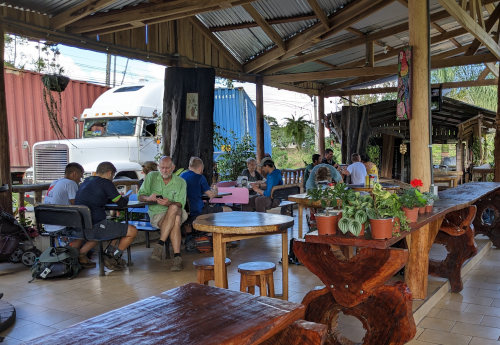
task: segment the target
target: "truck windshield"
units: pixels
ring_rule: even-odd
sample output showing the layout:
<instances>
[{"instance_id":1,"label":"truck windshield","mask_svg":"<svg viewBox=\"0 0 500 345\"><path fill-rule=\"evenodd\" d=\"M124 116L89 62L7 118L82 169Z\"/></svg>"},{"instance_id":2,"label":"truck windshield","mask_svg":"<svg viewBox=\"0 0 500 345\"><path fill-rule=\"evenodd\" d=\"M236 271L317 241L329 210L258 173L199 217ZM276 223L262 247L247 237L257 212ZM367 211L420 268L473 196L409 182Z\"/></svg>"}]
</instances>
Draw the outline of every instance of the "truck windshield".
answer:
<instances>
[{"instance_id":1,"label":"truck windshield","mask_svg":"<svg viewBox=\"0 0 500 345\"><path fill-rule=\"evenodd\" d=\"M85 120L83 138L100 137L125 136L129 136L134 135L135 132L136 118L122 118L116 119L103 118L99 119L91 119Z\"/></svg>"}]
</instances>

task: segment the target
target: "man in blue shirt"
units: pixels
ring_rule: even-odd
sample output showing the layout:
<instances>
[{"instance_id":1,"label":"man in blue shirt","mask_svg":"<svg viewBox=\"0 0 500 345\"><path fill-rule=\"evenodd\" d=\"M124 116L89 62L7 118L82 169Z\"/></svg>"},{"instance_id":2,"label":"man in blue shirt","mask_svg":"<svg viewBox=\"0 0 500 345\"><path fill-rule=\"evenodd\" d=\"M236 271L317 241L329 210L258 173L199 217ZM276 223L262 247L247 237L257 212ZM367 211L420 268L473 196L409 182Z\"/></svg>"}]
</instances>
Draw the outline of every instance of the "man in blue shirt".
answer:
<instances>
[{"instance_id":1,"label":"man in blue shirt","mask_svg":"<svg viewBox=\"0 0 500 345\"><path fill-rule=\"evenodd\" d=\"M281 171L275 167L274 163L271 159L267 159L262 161L261 164L262 173L266 176L266 180L265 184L260 184L256 183L252 184L252 188L256 195L251 197L249 201L249 204L244 207L244 211L249 211L266 212L266 210L275 207L279 206L279 200L275 200L271 198L271 192L273 187L279 185L283 184L282 178Z\"/></svg>"},{"instance_id":2,"label":"man in blue shirt","mask_svg":"<svg viewBox=\"0 0 500 345\"><path fill-rule=\"evenodd\" d=\"M204 165L203 161L197 157L191 157L189 164L189 169L180 175L186 182L187 188L186 187L187 194L187 198L189 202L189 216L186 222L186 225L190 225L198 215L204 213L204 203L202 199L203 195L207 195L210 199L216 196L216 192L211 189L204 175L203 176Z\"/></svg>"}]
</instances>

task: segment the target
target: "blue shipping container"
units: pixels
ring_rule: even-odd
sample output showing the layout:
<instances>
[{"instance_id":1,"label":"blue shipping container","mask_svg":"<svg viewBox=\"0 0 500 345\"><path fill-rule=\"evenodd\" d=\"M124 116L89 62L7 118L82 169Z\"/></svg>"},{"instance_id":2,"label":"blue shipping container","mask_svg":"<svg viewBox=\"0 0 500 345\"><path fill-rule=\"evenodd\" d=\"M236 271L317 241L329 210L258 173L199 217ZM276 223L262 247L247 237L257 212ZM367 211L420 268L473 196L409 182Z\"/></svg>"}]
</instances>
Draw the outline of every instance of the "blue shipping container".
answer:
<instances>
[{"instance_id":1,"label":"blue shipping container","mask_svg":"<svg viewBox=\"0 0 500 345\"><path fill-rule=\"evenodd\" d=\"M214 123L228 131L233 130L238 138L242 138L245 134L249 134L252 138L254 145L256 145L256 108L254 104L246 93L243 88L236 88L232 89L222 88L218 88L214 90ZM271 132L269 124L264 120L264 147L265 153L271 154L272 150L271 143ZM216 157L222 153L214 146L214 156Z\"/></svg>"}]
</instances>

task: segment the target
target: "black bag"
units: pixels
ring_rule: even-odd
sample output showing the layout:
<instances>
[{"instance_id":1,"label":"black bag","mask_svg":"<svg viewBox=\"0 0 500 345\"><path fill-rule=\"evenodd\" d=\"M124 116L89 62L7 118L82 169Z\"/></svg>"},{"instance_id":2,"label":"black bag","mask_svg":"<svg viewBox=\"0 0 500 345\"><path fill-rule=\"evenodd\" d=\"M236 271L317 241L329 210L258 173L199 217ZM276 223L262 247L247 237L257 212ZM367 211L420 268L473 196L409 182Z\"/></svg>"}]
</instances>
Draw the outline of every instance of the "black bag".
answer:
<instances>
[{"instance_id":1,"label":"black bag","mask_svg":"<svg viewBox=\"0 0 500 345\"><path fill-rule=\"evenodd\" d=\"M297 239L293 238L290 240L290 244L289 251L288 260L290 264L302 265L296 256L294 252L293 247L294 241Z\"/></svg>"},{"instance_id":2,"label":"black bag","mask_svg":"<svg viewBox=\"0 0 500 345\"><path fill-rule=\"evenodd\" d=\"M15 236L7 235L0 235L0 261L3 261L8 259L14 251L18 248L19 244L19 238Z\"/></svg>"},{"instance_id":3,"label":"black bag","mask_svg":"<svg viewBox=\"0 0 500 345\"><path fill-rule=\"evenodd\" d=\"M70 280L77 275L81 269L78 258L79 258L79 250L70 246L64 247L49 247L37 258L31 269L33 279L38 278L44 279L58 277L69 277Z\"/></svg>"}]
</instances>

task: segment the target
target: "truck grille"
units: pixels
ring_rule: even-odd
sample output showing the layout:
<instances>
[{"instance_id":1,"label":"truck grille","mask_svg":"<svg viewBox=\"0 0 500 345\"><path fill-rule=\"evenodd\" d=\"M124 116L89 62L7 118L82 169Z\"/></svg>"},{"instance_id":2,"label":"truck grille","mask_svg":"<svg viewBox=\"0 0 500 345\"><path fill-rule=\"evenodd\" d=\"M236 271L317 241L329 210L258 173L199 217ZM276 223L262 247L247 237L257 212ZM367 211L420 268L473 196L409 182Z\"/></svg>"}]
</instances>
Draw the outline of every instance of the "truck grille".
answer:
<instances>
[{"instance_id":1,"label":"truck grille","mask_svg":"<svg viewBox=\"0 0 500 345\"><path fill-rule=\"evenodd\" d=\"M68 147L64 144L47 144L36 146L34 150L34 182L36 183L51 182L64 176L65 167L68 163Z\"/></svg>"}]
</instances>

